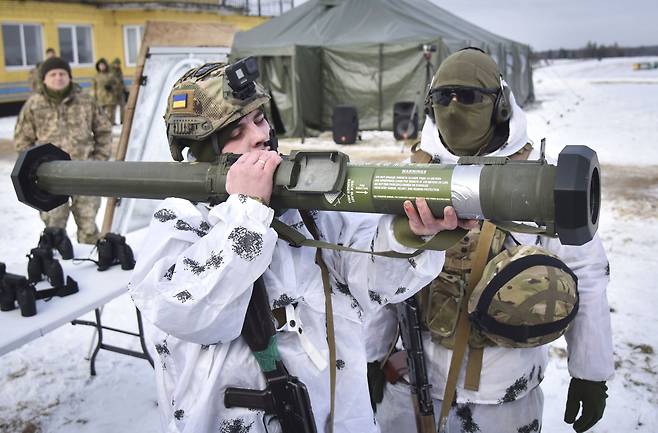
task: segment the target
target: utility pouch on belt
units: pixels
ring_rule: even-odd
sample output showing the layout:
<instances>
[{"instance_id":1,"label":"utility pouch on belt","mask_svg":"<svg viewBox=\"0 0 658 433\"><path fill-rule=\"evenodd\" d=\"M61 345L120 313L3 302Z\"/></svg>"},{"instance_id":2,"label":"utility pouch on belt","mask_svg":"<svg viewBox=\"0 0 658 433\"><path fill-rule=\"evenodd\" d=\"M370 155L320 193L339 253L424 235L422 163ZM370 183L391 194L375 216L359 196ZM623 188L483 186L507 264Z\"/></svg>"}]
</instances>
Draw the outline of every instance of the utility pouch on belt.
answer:
<instances>
[{"instance_id":1,"label":"utility pouch on belt","mask_svg":"<svg viewBox=\"0 0 658 433\"><path fill-rule=\"evenodd\" d=\"M446 251L444 268L437 278L422 290L417 296L421 309L424 328L429 330L433 340L447 348L452 349L454 345L454 338L459 316L462 309L466 307L466 283L471 272L475 253L480 237L480 228L469 231L461 240ZM503 246L506 235L502 230L496 229L494 235L488 255L492 257L499 253ZM495 344L480 334L476 329L469 335L469 346L479 348Z\"/></svg>"}]
</instances>

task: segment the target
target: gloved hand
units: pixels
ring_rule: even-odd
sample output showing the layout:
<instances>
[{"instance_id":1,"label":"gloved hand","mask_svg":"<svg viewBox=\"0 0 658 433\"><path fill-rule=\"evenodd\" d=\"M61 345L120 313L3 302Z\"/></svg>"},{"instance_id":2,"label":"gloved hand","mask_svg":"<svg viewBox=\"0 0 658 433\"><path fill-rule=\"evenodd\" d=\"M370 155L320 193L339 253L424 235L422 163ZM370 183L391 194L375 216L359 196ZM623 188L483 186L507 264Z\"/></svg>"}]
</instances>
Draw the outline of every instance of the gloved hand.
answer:
<instances>
[{"instance_id":1,"label":"gloved hand","mask_svg":"<svg viewBox=\"0 0 658 433\"><path fill-rule=\"evenodd\" d=\"M573 425L574 430L579 433L587 431L599 421L603 415L606 403L607 393L606 381L598 382L575 378L572 378L569 387L564 418L565 422ZM576 420L581 404L582 402L582 412L580 418Z\"/></svg>"}]
</instances>

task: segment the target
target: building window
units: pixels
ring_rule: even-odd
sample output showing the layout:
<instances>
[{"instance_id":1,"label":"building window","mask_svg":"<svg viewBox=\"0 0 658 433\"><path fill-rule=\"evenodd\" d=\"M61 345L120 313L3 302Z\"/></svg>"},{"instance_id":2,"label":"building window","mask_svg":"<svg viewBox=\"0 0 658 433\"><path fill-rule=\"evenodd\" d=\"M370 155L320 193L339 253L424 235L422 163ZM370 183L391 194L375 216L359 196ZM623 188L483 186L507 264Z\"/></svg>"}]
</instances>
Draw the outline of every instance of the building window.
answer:
<instances>
[{"instance_id":1,"label":"building window","mask_svg":"<svg viewBox=\"0 0 658 433\"><path fill-rule=\"evenodd\" d=\"M87 66L93 64L92 33L91 26L86 26L68 25L66 26L59 26L58 30L60 49L60 56L72 65L79 66L83 65Z\"/></svg>"},{"instance_id":2,"label":"building window","mask_svg":"<svg viewBox=\"0 0 658 433\"><path fill-rule=\"evenodd\" d=\"M125 64L132 67L136 66L144 30L144 27L140 25L133 25L131 26L124 26L124 44Z\"/></svg>"},{"instance_id":3,"label":"building window","mask_svg":"<svg viewBox=\"0 0 658 433\"><path fill-rule=\"evenodd\" d=\"M2 24L2 37L3 41L5 66L10 67L22 67L33 66L43 60L43 43L41 26L37 24Z\"/></svg>"}]
</instances>

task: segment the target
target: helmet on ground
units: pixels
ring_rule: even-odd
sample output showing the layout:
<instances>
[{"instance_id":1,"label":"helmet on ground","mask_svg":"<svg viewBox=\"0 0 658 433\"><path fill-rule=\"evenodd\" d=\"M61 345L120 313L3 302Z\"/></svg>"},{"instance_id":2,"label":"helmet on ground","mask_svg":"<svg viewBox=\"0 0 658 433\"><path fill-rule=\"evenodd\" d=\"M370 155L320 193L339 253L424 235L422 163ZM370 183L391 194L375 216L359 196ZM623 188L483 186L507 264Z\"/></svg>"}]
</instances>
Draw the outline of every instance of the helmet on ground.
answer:
<instances>
[{"instance_id":1,"label":"helmet on ground","mask_svg":"<svg viewBox=\"0 0 658 433\"><path fill-rule=\"evenodd\" d=\"M175 83L169 96L164 120L172 158L178 161L183 161L182 149L188 147L198 161L212 162L221 152L221 148L230 136L230 132L237 124L241 118L268 102L270 98L263 87L254 80L258 77L258 70L255 58L250 57L231 64L211 63L189 70Z\"/></svg>"},{"instance_id":2,"label":"helmet on ground","mask_svg":"<svg viewBox=\"0 0 658 433\"><path fill-rule=\"evenodd\" d=\"M577 278L568 266L551 253L541 247L521 245L503 251L488 262L478 283L469 299L468 310L470 319L481 332L497 344L506 347L534 347L548 343L560 337L567 329L578 310L579 298L577 288Z\"/></svg>"}]
</instances>

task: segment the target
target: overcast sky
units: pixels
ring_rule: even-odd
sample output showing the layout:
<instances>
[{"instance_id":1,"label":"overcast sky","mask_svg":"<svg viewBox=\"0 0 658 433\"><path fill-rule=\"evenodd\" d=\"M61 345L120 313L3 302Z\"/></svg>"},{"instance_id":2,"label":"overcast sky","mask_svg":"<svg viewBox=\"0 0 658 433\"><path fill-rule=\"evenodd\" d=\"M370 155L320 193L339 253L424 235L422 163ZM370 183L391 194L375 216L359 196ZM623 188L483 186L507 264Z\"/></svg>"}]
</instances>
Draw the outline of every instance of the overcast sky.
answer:
<instances>
[{"instance_id":1,"label":"overcast sky","mask_svg":"<svg viewBox=\"0 0 658 433\"><path fill-rule=\"evenodd\" d=\"M536 51L559 48L576 48L585 46L588 41L609 45L616 42L622 46L658 45L658 0L653 0L430 0L438 5L459 16L497 34L528 44Z\"/></svg>"},{"instance_id":2,"label":"overcast sky","mask_svg":"<svg viewBox=\"0 0 658 433\"><path fill-rule=\"evenodd\" d=\"M658 0L430 0L451 12L494 33L529 45L536 51L561 48L577 48L585 46L589 41L608 45L616 42L622 46L658 45ZM308 0L294 0L296 6Z\"/></svg>"}]
</instances>

